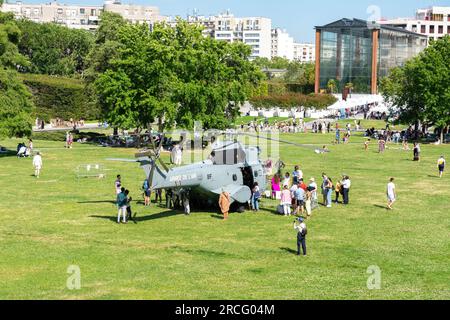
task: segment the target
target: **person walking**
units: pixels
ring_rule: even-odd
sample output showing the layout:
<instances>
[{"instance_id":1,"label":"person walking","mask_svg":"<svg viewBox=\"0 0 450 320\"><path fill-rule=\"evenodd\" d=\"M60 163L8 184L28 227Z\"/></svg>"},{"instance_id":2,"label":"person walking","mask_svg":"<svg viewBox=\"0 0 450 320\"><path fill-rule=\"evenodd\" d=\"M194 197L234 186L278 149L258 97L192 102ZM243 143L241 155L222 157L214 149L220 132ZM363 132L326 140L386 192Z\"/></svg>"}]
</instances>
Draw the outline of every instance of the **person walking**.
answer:
<instances>
[{"instance_id":1,"label":"person walking","mask_svg":"<svg viewBox=\"0 0 450 320\"><path fill-rule=\"evenodd\" d=\"M444 156L442 155L438 160L438 164L439 176L441 178L443 177L444 169L445 171L445 166L446 162Z\"/></svg>"},{"instance_id":2,"label":"person walking","mask_svg":"<svg viewBox=\"0 0 450 320\"><path fill-rule=\"evenodd\" d=\"M335 136L336 144L340 144L340 130L337 126Z\"/></svg>"},{"instance_id":3,"label":"person walking","mask_svg":"<svg viewBox=\"0 0 450 320\"><path fill-rule=\"evenodd\" d=\"M301 248L303 252L303 256L307 256L306 239L307 231L307 227L304 221L306 221L301 217L295 220L294 223L294 228L297 232L297 255L300 256L301 254Z\"/></svg>"},{"instance_id":4,"label":"person walking","mask_svg":"<svg viewBox=\"0 0 450 320\"><path fill-rule=\"evenodd\" d=\"M228 218L230 207L230 202L231 204L230 198L230 194L223 189L221 194L219 198L219 206L224 217L224 220L228 220Z\"/></svg>"},{"instance_id":5,"label":"person walking","mask_svg":"<svg viewBox=\"0 0 450 320\"><path fill-rule=\"evenodd\" d=\"M343 203L346 205L350 204L349 203L349 193L351 186L351 181L349 177L347 176L345 176L343 181L342 181L343 199Z\"/></svg>"},{"instance_id":6,"label":"person walking","mask_svg":"<svg viewBox=\"0 0 450 320\"><path fill-rule=\"evenodd\" d=\"M394 183L394 178L391 178L390 181L387 186L387 194L388 204L387 206L389 210L393 210L393 208L392 207L396 200L396 187Z\"/></svg>"},{"instance_id":7,"label":"person walking","mask_svg":"<svg viewBox=\"0 0 450 320\"><path fill-rule=\"evenodd\" d=\"M117 223L120 224L120 219L122 215L123 217L123 223L126 224L127 222L126 218L127 212L127 196L125 193L125 188L121 188L121 192L117 195L116 203L118 208L118 212Z\"/></svg>"},{"instance_id":8,"label":"person walking","mask_svg":"<svg viewBox=\"0 0 450 320\"><path fill-rule=\"evenodd\" d=\"M285 216L290 216L291 214L291 208L292 200L291 193L287 185L285 185L281 194L281 204L283 207L283 211Z\"/></svg>"},{"instance_id":9,"label":"person walking","mask_svg":"<svg viewBox=\"0 0 450 320\"><path fill-rule=\"evenodd\" d=\"M37 152L37 153L33 158L33 166L35 170L35 177L38 178L40 177L40 173L42 169L43 164L42 157L40 153L41 152Z\"/></svg>"}]
</instances>

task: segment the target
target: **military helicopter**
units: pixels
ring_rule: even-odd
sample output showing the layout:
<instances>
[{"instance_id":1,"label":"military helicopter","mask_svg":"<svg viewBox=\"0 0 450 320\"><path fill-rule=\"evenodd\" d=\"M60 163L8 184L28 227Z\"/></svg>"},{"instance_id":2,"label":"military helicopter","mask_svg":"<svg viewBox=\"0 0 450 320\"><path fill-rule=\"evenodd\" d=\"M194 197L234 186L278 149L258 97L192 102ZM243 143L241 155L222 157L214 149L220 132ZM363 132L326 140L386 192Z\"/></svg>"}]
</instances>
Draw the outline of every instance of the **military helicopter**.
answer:
<instances>
[{"instance_id":1,"label":"military helicopter","mask_svg":"<svg viewBox=\"0 0 450 320\"><path fill-rule=\"evenodd\" d=\"M260 158L260 148L256 146L244 146L235 140L215 142L210 155L207 159L200 162L184 166L170 168L161 160L162 138L157 147L154 140L150 135L151 144L153 149L143 151L136 154L136 160L130 160L140 164L145 173L152 191L164 190L171 195L179 200L187 200L190 205L204 208L217 207L220 194L224 191L230 193L231 203L231 210L236 211L243 211L251 198L253 185L257 183L264 189L266 185L266 175L264 164ZM321 150L311 146L275 139L263 138L299 147L312 149L317 153L330 152L327 150ZM252 137L260 137L256 135L245 133L243 134Z\"/></svg>"}]
</instances>

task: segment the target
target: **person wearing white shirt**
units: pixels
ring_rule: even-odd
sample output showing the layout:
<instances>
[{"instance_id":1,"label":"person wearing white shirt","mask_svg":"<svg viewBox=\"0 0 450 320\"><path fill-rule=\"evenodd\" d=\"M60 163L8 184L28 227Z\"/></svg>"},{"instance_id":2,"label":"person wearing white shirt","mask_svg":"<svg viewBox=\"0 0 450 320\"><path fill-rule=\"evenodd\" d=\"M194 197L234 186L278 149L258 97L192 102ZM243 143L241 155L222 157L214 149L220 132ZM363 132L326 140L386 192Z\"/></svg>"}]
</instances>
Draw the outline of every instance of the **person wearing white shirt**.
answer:
<instances>
[{"instance_id":1,"label":"person wearing white shirt","mask_svg":"<svg viewBox=\"0 0 450 320\"><path fill-rule=\"evenodd\" d=\"M42 159L40 152L37 152L33 159L33 165L35 169L35 177L38 178L39 178L41 169L42 169L43 164Z\"/></svg>"},{"instance_id":2,"label":"person wearing white shirt","mask_svg":"<svg viewBox=\"0 0 450 320\"><path fill-rule=\"evenodd\" d=\"M393 210L392 205L395 203L396 199L396 187L394 183L394 178L391 178L390 181L387 186L387 192L388 204L388 208L389 210Z\"/></svg>"},{"instance_id":3,"label":"person wearing white shirt","mask_svg":"<svg viewBox=\"0 0 450 320\"><path fill-rule=\"evenodd\" d=\"M306 242L307 228L305 223L304 222L304 218L300 217L294 223L294 228L297 232L297 255L300 256L301 250L302 248L303 252L303 255L306 256L307 254Z\"/></svg>"},{"instance_id":4,"label":"person wearing white shirt","mask_svg":"<svg viewBox=\"0 0 450 320\"><path fill-rule=\"evenodd\" d=\"M349 177L347 176L345 176L343 182L342 180L343 196L343 203L346 205L350 204L349 203L349 193L351 186L351 181Z\"/></svg>"}]
</instances>

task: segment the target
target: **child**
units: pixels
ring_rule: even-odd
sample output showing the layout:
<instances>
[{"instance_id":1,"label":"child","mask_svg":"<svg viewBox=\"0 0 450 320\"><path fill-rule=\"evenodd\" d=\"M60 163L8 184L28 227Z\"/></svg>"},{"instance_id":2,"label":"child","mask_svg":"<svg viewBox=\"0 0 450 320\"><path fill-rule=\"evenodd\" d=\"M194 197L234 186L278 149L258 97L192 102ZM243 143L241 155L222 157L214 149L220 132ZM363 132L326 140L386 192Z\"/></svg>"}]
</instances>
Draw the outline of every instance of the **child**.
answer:
<instances>
[{"instance_id":1,"label":"child","mask_svg":"<svg viewBox=\"0 0 450 320\"><path fill-rule=\"evenodd\" d=\"M369 146L371 139L367 139L369 140L365 141L364 146L365 151L368 151L369 147Z\"/></svg>"},{"instance_id":2,"label":"child","mask_svg":"<svg viewBox=\"0 0 450 320\"><path fill-rule=\"evenodd\" d=\"M292 202L291 191L289 190L287 185L285 185L281 194L281 204L283 207L283 211L285 216L290 216L291 214L291 206Z\"/></svg>"},{"instance_id":3,"label":"child","mask_svg":"<svg viewBox=\"0 0 450 320\"><path fill-rule=\"evenodd\" d=\"M37 152L36 156L34 156L33 161L33 165L35 169L35 177L38 178L39 178L41 169L42 169L42 158L40 154L40 152Z\"/></svg>"},{"instance_id":4,"label":"child","mask_svg":"<svg viewBox=\"0 0 450 320\"><path fill-rule=\"evenodd\" d=\"M305 207L308 218L309 217L311 216L312 210L311 204L312 202L312 193L309 191L307 191L306 194Z\"/></svg>"}]
</instances>

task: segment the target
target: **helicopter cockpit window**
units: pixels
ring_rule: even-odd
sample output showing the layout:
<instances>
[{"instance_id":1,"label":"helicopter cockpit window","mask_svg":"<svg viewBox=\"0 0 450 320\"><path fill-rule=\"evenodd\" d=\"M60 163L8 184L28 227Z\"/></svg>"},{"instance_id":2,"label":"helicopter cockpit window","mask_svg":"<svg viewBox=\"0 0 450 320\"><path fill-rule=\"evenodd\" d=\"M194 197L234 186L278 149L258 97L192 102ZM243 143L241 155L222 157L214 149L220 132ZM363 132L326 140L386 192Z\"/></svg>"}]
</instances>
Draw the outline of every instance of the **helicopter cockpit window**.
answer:
<instances>
[{"instance_id":1,"label":"helicopter cockpit window","mask_svg":"<svg viewBox=\"0 0 450 320\"><path fill-rule=\"evenodd\" d=\"M213 163L216 165L234 165L236 164L245 162L246 153L245 155L245 153L242 149L236 148L232 149L228 149L218 150L214 151L214 159Z\"/></svg>"},{"instance_id":2,"label":"helicopter cockpit window","mask_svg":"<svg viewBox=\"0 0 450 320\"><path fill-rule=\"evenodd\" d=\"M234 182L235 182L239 179L238 178L236 174L233 174L233 178L232 176Z\"/></svg>"}]
</instances>

